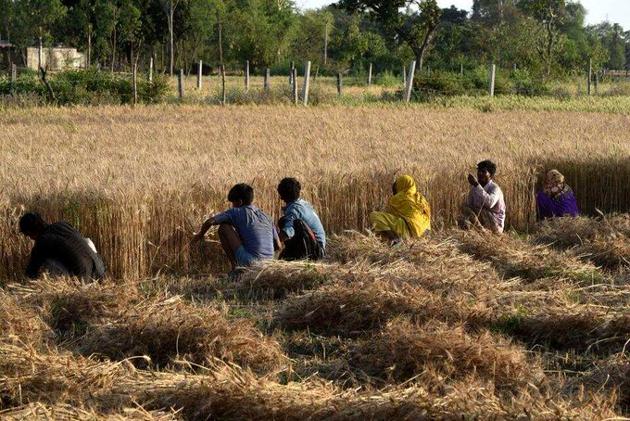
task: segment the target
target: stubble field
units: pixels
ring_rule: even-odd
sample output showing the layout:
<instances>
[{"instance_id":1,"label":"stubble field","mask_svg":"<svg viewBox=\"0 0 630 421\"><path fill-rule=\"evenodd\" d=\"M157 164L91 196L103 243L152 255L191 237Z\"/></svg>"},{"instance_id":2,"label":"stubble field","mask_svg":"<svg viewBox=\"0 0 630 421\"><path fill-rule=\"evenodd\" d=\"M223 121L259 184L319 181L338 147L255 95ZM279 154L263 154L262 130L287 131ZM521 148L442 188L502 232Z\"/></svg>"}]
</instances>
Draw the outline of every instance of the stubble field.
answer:
<instances>
[{"instance_id":1,"label":"stubble field","mask_svg":"<svg viewBox=\"0 0 630 421\"><path fill-rule=\"evenodd\" d=\"M604 419L629 415L630 401L630 182L630 116L622 114L515 111L491 112L399 106L298 108L278 106L207 107L205 106L4 110L0 116L0 248L0 322L2 326L0 373L0 407L3 417L183 419L293 419L554 418ZM280 203L274 188L282 176L298 176L332 236L328 258L320 263L273 263L248 270L237 283L221 277L222 257L213 236L201 247L190 247L189 238L204 216L225 208L227 189L239 181L253 184L258 205L277 219ZM35 208L50 220L67 219L95 242L110 269L111 279L99 284L82 284L72 280L24 281L22 274L30 244L15 231L20 213ZM434 209L434 233L392 250L365 232L368 211L384 206L395 175L411 172ZM490 157L499 164L497 180L507 196L509 234L498 237L453 230L454 219L467 191L466 176L478 161ZM587 215L599 208L607 217L570 219L536 224L533 196L539 174L552 166L565 174Z\"/></svg>"}]
</instances>

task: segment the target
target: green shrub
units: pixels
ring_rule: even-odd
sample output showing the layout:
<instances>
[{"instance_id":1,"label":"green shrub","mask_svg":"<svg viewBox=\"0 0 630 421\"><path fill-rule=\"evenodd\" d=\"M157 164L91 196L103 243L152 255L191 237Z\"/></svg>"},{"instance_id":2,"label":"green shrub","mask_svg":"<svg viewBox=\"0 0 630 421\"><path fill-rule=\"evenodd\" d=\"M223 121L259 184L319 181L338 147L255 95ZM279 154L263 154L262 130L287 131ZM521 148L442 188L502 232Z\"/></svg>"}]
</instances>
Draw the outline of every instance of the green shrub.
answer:
<instances>
[{"instance_id":1,"label":"green shrub","mask_svg":"<svg viewBox=\"0 0 630 421\"><path fill-rule=\"evenodd\" d=\"M513 93L520 95L531 96L536 96L548 94L549 90L542 81L543 80L533 78L529 71L522 69L517 69L511 73L510 78L513 85Z\"/></svg>"},{"instance_id":2,"label":"green shrub","mask_svg":"<svg viewBox=\"0 0 630 421\"><path fill-rule=\"evenodd\" d=\"M385 71L377 77L376 83L381 86L390 87L398 86L402 84L402 78L393 74L391 71Z\"/></svg>"},{"instance_id":3,"label":"green shrub","mask_svg":"<svg viewBox=\"0 0 630 421\"><path fill-rule=\"evenodd\" d=\"M109 72L101 72L95 69L86 70L69 70L49 75L49 83L55 95L56 102L61 105L127 104L132 102L132 90L131 75L113 74ZM0 78L0 95L37 95L47 100L48 91L35 72L21 72L17 80L13 85L9 78ZM167 80L157 75L152 83L139 78L137 82L139 102L155 103L163 101L168 89L168 84Z\"/></svg>"}]
</instances>

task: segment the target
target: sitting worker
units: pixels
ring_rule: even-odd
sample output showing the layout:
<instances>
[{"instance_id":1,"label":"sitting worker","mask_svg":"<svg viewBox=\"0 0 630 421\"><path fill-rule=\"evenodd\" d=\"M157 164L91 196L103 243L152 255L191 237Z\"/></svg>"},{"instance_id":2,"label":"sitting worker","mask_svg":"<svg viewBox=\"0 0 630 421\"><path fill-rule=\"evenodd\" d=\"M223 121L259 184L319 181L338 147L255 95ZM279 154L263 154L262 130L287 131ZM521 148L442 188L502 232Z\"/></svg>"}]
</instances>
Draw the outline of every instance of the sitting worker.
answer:
<instances>
[{"instance_id":1,"label":"sitting worker","mask_svg":"<svg viewBox=\"0 0 630 421\"><path fill-rule=\"evenodd\" d=\"M539 219L568 216L575 217L579 215L579 210L576 198L572 189L565 182L564 176L557 170L553 169L547 172L542 190L537 193L536 200Z\"/></svg>"},{"instance_id":2,"label":"sitting worker","mask_svg":"<svg viewBox=\"0 0 630 421\"><path fill-rule=\"evenodd\" d=\"M493 180L496 173L496 164L489 160L485 160L477 164L477 177L475 178L472 174L468 174L468 181L471 185L469 194L466 202L462 210L463 215L460 221L460 227L467 229L474 227L483 230L489 230L495 233L502 233L504 229L506 209L503 193L500 188Z\"/></svg>"},{"instance_id":3,"label":"sitting worker","mask_svg":"<svg viewBox=\"0 0 630 421\"><path fill-rule=\"evenodd\" d=\"M286 205L282 208L283 214L279 221L279 237L284 246L279 258L286 260L298 260L303 259L318 260L324 256L326 244L326 234L319 217L309 202L300 198L301 186L298 180L294 178L283 178L276 189L281 199Z\"/></svg>"},{"instance_id":4,"label":"sitting worker","mask_svg":"<svg viewBox=\"0 0 630 421\"><path fill-rule=\"evenodd\" d=\"M35 241L26 271L26 275L30 278L37 278L42 272L46 272L51 276L73 276L85 279L101 279L105 273L105 267L101 258L97 253L92 241L83 237L79 232L66 222L46 223L39 214L30 212L23 215L19 222L19 231Z\"/></svg>"},{"instance_id":5,"label":"sitting worker","mask_svg":"<svg viewBox=\"0 0 630 421\"><path fill-rule=\"evenodd\" d=\"M270 217L252 204L254 197L253 187L243 183L234 186L230 189L227 199L232 204L232 208L207 219L202 225L198 233L194 234L193 241L200 241L212 226L219 225L218 233L221 245L232 267L231 275L236 275L241 268L249 266L258 261L272 259L274 255L274 248L279 248L280 244L275 228Z\"/></svg>"},{"instance_id":6,"label":"sitting worker","mask_svg":"<svg viewBox=\"0 0 630 421\"><path fill-rule=\"evenodd\" d=\"M416 183L412 177L408 175L398 176L393 186L393 196L388 200L388 204L385 211L375 211L370 214L370 221L374 230L379 235L393 245L399 243L402 239L420 237L424 235L427 231L431 229L431 213L429 204L423 195L417 191Z\"/></svg>"}]
</instances>

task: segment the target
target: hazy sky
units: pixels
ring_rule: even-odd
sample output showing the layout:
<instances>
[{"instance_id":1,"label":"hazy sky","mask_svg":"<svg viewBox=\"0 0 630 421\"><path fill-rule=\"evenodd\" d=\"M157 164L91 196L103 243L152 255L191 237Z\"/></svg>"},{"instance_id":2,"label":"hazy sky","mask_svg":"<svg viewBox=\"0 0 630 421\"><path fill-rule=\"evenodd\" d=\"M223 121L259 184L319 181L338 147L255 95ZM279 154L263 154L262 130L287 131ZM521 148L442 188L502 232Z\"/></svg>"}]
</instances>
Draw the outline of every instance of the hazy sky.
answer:
<instances>
[{"instance_id":1,"label":"hazy sky","mask_svg":"<svg viewBox=\"0 0 630 421\"><path fill-rule=\"evenodd\" d=\"M597 23L607 20L613 23L618 23L622 25L625 30L630 30L630 0L580 0L588 12L586 19L588 24ZM441 7L448 7L453 4L459 8L470 10L472 4L472 0L437 0ZM316 8L334 2L330 0L295 0L299 8Z\"/></svg>"}]
</instances>

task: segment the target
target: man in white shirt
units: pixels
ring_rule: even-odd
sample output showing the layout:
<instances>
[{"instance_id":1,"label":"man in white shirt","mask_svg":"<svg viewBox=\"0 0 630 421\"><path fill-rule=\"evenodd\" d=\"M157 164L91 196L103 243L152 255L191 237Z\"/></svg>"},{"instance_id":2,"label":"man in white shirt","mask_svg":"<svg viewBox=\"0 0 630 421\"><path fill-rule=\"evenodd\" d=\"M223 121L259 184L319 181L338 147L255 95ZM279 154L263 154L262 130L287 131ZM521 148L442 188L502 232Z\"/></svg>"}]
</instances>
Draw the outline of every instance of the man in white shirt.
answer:
<instances>
[{"instance_id":1,"label":"man in white shirt","mask_svg":"<svg viewBox=\"0 0 630 421\"><path fill-rule=\"evenodd\" d=\"M462 211L463 215L460 220L460 224L463 228L468 229L475 227L483 230L487 229L495 233L503 233L505 222L506 207L503 194L499 186L495 183L493 179L496 173L496 164L489 160L484 160L477 165L477 178L470 174L468 176L468 180L471 186L467 200Z\"/></svg>"}]
</instances>

